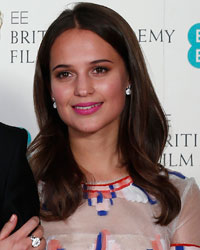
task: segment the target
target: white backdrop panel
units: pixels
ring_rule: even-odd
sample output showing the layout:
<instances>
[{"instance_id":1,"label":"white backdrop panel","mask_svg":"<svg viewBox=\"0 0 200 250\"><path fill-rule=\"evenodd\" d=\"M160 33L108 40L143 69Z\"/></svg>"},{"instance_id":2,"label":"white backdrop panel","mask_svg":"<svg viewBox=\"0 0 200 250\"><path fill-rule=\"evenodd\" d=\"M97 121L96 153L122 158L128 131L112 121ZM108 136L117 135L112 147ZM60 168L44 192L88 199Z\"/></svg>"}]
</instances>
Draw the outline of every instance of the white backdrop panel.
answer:
<instances>
[{"instance_id":1,"label":"white backdrop panel","mask_svg":"<svg viewBox=\"0 0 200 250\"><path fill-rule=\"evenodd\" d=\"M200 82L200 0L183 1L179 0L142 0L138 1L134 0L123 0L123 6L121 0L100 0L91 2L102 4L112 8L121 14L130 24L133 28L144 52L149 71L157 93L169 119L170 123L170 135L165 152L162 158L162 163L174 170L179 171L188 176L194 176L200 185L200 157L199 150L200 138L200 118L199 114ZM1 121L16 126L26 128L33 139L38 131L33 108L32 90L35 61L38 48L45 31L50 24L60 13L67 6L73 2L64 0L55 1L43 0L29 0L31 1L21 0L16 1L8 0L1 3L0 10L2 14L3 24L0 33L0 109ZM188 61L188 52L191 46L188 40L188 33L191 27L196 24L192 39L193 46L192 53L192 57Z\"/></svg>"}]
</instances>

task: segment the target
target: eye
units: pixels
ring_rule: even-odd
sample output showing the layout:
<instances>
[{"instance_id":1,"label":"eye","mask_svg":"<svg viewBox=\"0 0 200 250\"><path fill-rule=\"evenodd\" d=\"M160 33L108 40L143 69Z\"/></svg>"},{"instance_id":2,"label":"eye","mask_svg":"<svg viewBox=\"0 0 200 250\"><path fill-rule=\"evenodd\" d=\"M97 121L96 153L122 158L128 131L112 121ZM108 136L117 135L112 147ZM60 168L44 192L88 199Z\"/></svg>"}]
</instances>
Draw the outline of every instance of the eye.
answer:
<instances>
[{"instance_id":1,"label":"eye","mask_svg":"<svg viewBox=\"0 0 200 250\"><path fill-rule=\"evenodd\" d=\"M108 72L108 68L101 66L97 66L99 67L95 67L93 71L94 74L103 74L107 72Z\"/></svg>"},{"instance_id":2,"label":"eye","mask_svg":"<svg viewBox=\"0 0 200 250\"><path fill-rule=\"evenodd\" d=\"M68 71L63 71L58 73L57 72L56 77L60 79L67 78L73 75L72 74L72 73Z\"/></svg>"}]
</instances>

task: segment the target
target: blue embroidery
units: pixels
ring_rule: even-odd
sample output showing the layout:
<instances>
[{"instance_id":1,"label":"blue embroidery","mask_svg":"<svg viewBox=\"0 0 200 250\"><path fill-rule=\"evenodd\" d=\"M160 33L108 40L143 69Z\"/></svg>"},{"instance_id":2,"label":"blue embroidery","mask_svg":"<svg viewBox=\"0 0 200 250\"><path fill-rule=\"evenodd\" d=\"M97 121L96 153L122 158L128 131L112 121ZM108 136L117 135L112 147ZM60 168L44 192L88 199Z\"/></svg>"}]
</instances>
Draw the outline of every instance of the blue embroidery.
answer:
<instances>
[{"instance_id":1,"label":"blue embroidery","mask_svg":"<svg viewBox=\"0 0 200 250\"><path fill-rule=\"evenodd\" d=\"M102 248L102 233L99 233L97 237L97 239L96 250L101 250Z\"/></svg>"},{"instance_id":2,"label":"blue embroidery","mask_svg":"<svg viewBox=\"0 0 200 250\"><path fill-rule=\"evenodd\" d=\"M184 246L176 246L175 249L178 250L184 250Z\"/></svg>"},{"instance_id":3,"label":"blue embroidery","mask_svg":"<svg viewBox=\"0 0 200 250\"><path fill-rule=\"evenodd\" d=\"M91 206L92 206L92 200L88 198L88 205Z\"/></svg>"},{"instance_id":4,"label":"blue embroidery","mask_svg":"<svg viewBox=\"0 0 200 250\"><path fill-rule=\"evenodd\" d=\"M182 179L186 179L186 177L182 174L180 172L172 171L168 171L168 173L176 176Z\"/></svg>"},{"instance_id":5,"label":"blue embroidery","mask_svg":"<svg viewBox=\"0 0 200 250\"><path fill-rule=\"evenodd\" d=\"M115 192L111 192L111 194L112 198L116 198L117 196Z\"/></svg>"},{"instance_id":6,"label":"blue embroidery","mask_svg":"<svg viewBox=\"0 0 200 250\"><path fill-rule=\"evenodd\" d=\"M144 189L137 185L133 183L132 184L132 185L138 188L142 191L143 191L146 196L147 196L148 200L151 205L157 204L157 201L152 199L150 196Z\"/></svg>"},{"instance_id":7,"label":"blue embroidery","mask_svg":"<svg viewBox=\"0 0 200 250\"><path fill-rule=\"evenodd\" d=\"M100 192L98 192L97 201L97 203L103 203L103 194Z\"/></svg>"},{"instance_id":8,"label":"blue embroidery","mask_svg":"<svg viewBox=\"0 0 200 250\"><path fill-rule=\"evenodd\" d=\"M96 213L100 216L105 216L109 213L107 212L109 211L101 210Z\"/></svg>"}]
</instances>

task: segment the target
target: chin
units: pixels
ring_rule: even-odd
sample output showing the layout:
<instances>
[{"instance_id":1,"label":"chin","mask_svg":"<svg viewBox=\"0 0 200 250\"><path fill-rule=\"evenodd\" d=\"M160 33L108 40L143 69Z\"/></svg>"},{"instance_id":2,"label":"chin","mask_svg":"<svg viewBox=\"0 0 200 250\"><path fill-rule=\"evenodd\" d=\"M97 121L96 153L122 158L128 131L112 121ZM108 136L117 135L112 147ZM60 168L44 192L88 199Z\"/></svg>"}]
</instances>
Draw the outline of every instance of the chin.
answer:
<instances>
[{"instance_id":1,"label":"chin","mask_svg":"<svg viewBox=\"0 0 200 250\"><path fill-rule=\"evenodd\" d=\"M91 123L88 127L88 123L87 125L75 127L71 127L70 130L72 133L76 133L82 135L80 134L87 135L88 135L96 133L102 130L102 127L101 126L93 125L93 127Z\"/></svg>"},{"instance_id":2,"label":"chin","mask_svg":"<svg viewBox=\"0 0 200 250\"><path fill-rule=\"evenodd\" d=\"M118 130L119 124L119 119L115 119L113 120L109 120L102 122L95 120L97 121L90 121L92 120L85 122L81 122L74 124L71 126L67 125L70 127L70 131L73 133L77 133L82 134L80 133L87 135L97 133L109 133L114 130Z\"/></svg>"},{"instance_id":3,"label":"chin","mask_svg":"<svg viewBox=\"0 0 200 250\"><path fill-rule=\"evenodd\" d=\"M90 127L87 126L85 127L80 128L79 132L81 132L87 134L92 134L97 132L101 130L102 129L94 126L88 126Z\"/></svg>"}]
</instances>

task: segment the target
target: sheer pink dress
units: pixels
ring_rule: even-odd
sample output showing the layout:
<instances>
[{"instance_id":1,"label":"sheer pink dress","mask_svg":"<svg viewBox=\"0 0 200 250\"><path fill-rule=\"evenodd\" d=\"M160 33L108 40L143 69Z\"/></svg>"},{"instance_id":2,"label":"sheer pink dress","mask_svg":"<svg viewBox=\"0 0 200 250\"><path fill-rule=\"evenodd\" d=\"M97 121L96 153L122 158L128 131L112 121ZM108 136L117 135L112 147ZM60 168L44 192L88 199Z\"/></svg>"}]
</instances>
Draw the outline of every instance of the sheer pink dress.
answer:
<instances>
[{"instance_id":1,"label":"sheer pink dress","mask_svg":"<svg viewBox=\"0 0 200 250\"><path fill-rule=\"evenodd\" d=\"M42 221L47 242L47 250L166 250L170 249L175 250L194 250L200 249L200 192L198 187L193 178L186 178L178 172L170 172L170 181L177 187L180 193L182 205L181 213L167 226L161 226L154 223L154 216L159 214L159 203L143 189L133 183L135 182L128 176L116 181L112 181L108 183L83 184L83 194L85 201L75 212L71 217L64 221L52 222L46 222ZM40 185L40 191L42 195L42 185Z\"/></svg>"}]
</instances>

